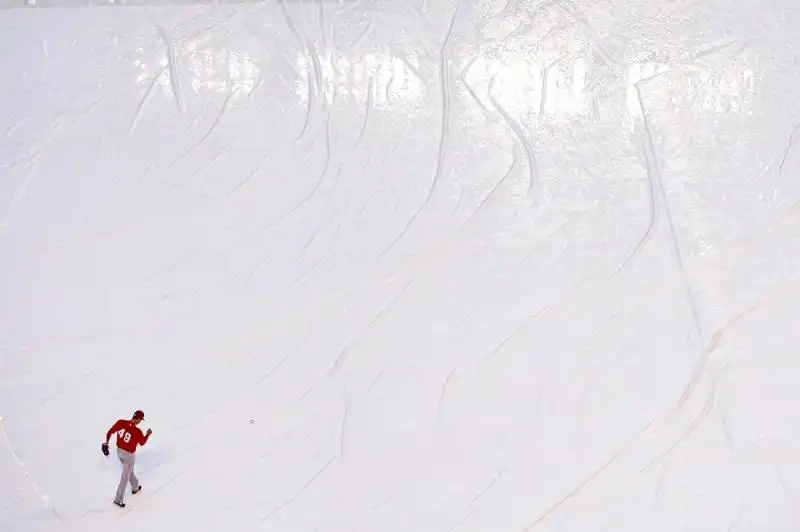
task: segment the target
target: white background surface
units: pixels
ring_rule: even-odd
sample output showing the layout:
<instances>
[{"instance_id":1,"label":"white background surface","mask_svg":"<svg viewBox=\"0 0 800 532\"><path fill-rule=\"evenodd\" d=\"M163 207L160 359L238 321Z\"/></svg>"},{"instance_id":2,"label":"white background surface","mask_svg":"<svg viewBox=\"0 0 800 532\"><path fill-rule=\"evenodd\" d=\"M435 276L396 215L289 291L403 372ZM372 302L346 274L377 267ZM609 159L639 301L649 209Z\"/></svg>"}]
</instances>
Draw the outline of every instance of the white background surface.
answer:
<instances>
[{"instance_id":1,"label":"white background surface","mask_svg":"<svg viewBox=\"0 0 800 532\"><path fill-rule=\"evenodd\" d=\"M800 526L797 403L798 232L800 85L797 39L800 7L791 1L469 1L368 1L5 10L0 18L0 283L0 416L0 529L10 532L73 530L411 532L451 531L789 532ZM99 452L108 426L142 408L155 434L138 455L137 470L144 488L123 511L111 504L121 466Z\"/></svg>"}]
</instances>

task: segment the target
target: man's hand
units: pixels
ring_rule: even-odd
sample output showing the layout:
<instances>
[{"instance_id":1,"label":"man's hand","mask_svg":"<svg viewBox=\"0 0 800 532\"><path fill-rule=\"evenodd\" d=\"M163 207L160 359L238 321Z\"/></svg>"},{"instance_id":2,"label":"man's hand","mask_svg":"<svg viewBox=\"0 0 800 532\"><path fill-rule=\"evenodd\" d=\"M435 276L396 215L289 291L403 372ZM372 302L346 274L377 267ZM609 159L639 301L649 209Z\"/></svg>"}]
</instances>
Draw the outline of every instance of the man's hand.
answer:
<instances>
[{"instance_id":1,"label":"man's hand","mask_svg":"<svg viewBox=\"0 0 800 532\"><path fill-rule=\"evenodd\" d=\"M101 446L102 453L106 456L109 456L109 447L108 443L104 442Z\"/></svg>"},{"instance_id":2,"label":"man's hand","mask_svg":"<svg viewBox=\"0 0 800 532\"><path fill-rule=\"evenodd\" d=\"M146 436L149 437L152 433L152 429L148 428L147 433L146 431Z\"/></svg>"}]
</instances>

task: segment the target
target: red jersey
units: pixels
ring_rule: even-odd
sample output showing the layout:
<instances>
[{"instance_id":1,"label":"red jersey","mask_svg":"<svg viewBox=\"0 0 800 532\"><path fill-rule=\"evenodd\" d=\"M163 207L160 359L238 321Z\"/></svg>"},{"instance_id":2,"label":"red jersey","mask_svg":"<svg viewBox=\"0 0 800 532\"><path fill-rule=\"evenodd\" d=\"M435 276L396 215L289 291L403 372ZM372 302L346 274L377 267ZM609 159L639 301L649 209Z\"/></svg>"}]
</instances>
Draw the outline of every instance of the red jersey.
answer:
<instances>
[{"instance_id":1,"label":"red jersey","mask_svg":"<svg viewBox=\"0 0 800 532\"><path fill-rule=\"evenodd\" d=\"M116 443L119 448L134 454L138 445L145 445L147 438L140 429L129 420L119 418L109 430L107 434L107 442L113 433L116 433Z\"/></svg>"}]
</instances>

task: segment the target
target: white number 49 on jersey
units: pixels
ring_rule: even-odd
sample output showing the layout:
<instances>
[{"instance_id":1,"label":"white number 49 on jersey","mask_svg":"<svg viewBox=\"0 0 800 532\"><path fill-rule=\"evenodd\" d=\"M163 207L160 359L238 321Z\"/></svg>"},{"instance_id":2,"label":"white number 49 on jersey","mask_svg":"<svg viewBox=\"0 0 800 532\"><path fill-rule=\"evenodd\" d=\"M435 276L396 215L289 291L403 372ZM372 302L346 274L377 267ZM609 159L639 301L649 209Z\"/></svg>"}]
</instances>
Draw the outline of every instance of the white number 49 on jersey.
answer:
<instances>
[{"instance_id":1,"label":"white number 49 on jersey","mask_svg":"<svg viewBox=\"0 0 800 532\"><path fill-rule=\"evenodd\" d=\"M131 434L125 429L121 429L117 432L117 436L122 439L127 443L129 443L131 438Z\"/></svg>"}]
</instances>

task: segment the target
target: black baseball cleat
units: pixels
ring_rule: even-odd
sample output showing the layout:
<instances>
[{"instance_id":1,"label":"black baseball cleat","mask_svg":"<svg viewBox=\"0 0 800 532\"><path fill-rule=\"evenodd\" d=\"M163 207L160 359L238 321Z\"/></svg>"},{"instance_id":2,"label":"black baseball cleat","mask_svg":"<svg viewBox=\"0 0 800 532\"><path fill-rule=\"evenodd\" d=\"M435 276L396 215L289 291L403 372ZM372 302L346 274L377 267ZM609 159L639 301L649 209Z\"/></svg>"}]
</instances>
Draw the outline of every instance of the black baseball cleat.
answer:
<instances>
[{"instance_id":1,"label":"black baseball cleat","mask_svg":"<svg viewBox=\"0 0 800 532\"><path fill-rule=\"evenodd\" d=\"M114 504L122 508L125 508L126 506L127 505L123 502L120 502L114 501Z\"/></svg>"},{"instance_id":2,"label":"black baseball cleat","mask_svg":"<svg viewBox=\"0 0 800 532\"><path fill-rule=\"evenodd\" d=\"M141 492L142 487L141 484L136 490L132 490L132 494L137 494L140 490Z\"/></svg>"}]
</instances>

